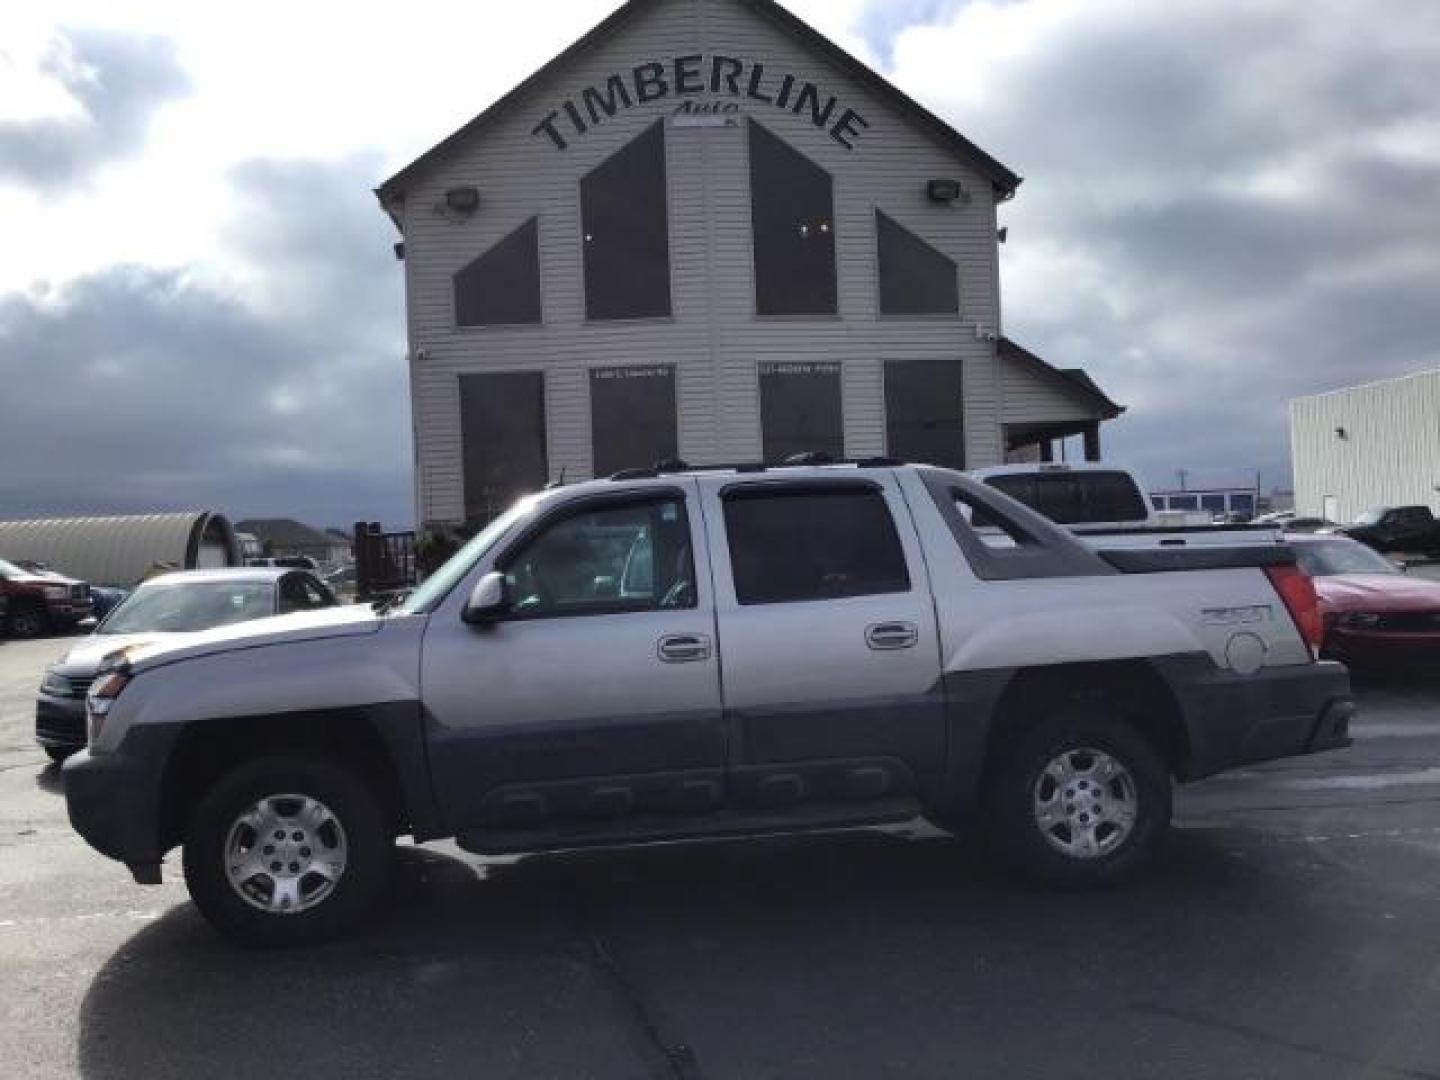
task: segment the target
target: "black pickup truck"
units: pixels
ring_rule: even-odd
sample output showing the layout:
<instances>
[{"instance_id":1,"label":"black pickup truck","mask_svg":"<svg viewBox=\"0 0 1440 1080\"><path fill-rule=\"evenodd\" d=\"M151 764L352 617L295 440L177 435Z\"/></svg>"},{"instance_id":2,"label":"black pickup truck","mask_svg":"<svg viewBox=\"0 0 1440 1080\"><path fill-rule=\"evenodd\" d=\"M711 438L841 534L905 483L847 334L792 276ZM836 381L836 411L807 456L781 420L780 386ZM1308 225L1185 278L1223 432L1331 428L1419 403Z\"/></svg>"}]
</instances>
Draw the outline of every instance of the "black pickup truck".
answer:
<instances>
[{"instance_id":1,"label":"black pickup truck","mask_svg":"<svg viewBox=\"0 0 1440 1080\"><path fill-rule=\"evenodd\" d=\"M1409 506L1373 508L1364 512L1351 524L1338 530L1344 535L1366 544L1382 554L1423 555L1433 558L1440 558L1440 524L1428 506Z\"/></svg>"}]
</instances>

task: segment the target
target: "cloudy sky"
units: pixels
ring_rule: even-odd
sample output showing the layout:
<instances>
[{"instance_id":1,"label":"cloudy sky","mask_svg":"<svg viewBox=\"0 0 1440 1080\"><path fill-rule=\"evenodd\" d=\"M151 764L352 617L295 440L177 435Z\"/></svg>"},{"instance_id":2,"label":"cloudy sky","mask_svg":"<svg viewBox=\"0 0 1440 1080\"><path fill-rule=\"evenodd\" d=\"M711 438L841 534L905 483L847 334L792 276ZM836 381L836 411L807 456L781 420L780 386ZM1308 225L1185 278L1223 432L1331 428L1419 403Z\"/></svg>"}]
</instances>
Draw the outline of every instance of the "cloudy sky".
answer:
<instances>
[{"instance_id":1,"label":"cloudy sky","mask_svg":"<svg viewBox=\"0 0 1440 1080\"><path fill-rule=\"evenodd\" d=\"M543 21L498 0L375 8L341 2L196 4L187 0L54 0L6 12L0 45L0 516L204 505L240 516L286 514L328 525L368 517L406 523L411 504L401 279L371 187L499 96L612 9L615 0L546 0ZM1028 178L1001 218L1011 235L1002 255L1007 333L1059 365L1086 367L1131 414L1111 427L1108 450L1167 484L1180 468L1218 483L1263 471L1267 485L1289 483L1287 398L1440 364L1440 3L1424 0L793 0L790 6Z\"/></svg>"}]
</instances>

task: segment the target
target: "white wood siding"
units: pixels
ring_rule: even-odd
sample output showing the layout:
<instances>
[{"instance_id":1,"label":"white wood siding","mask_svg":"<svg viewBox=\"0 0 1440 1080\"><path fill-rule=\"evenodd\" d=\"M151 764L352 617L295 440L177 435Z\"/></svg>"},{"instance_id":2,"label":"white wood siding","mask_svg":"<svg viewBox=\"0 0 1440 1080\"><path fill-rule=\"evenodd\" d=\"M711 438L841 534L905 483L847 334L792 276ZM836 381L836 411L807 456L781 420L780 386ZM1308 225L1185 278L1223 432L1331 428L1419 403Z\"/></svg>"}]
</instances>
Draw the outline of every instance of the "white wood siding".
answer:
<instances>
[{"instance_id":1,"label":"white wood siding","mask_svg":"<svg viewBox=\"0 0 1440 1080\"><path fill-rule=\"evenodd\" d=\"M1367 508L1388 505L1427 505L1440 514L1440 372L1434 371L1291 401L1292 438L1297 513L1320 516L1326 495L1336 498L1341 521L1348 521Z\"/></svg>"},{"instance_id":2,"label":"white wood siding","mask_svg":"<svg viewBox=\"0 0 1440 1080\"><path fill-rule=\"evenodd\" d=\"M1000 361L1001 377L1002 415L1005 422L1010 423L1041 420L1062 422L1096 419L1098 415L1094 403L1082 400L1078 391L1071 391L1058 380L1042 378L1035 373L1028 364L1009 362L1001 356Z\"/></svg>"},{"instance_id":3,"label":"white wood siding","mask_svg":"<svg viewBox=\"0 0 1440 1080\"><path fill-rule=\"evenodd\" d=\"M758 458L761 452L757 363L765 359L841 362L846 450L854 456L886 449L882 368L884 361L943 356L964 365L967 459L974 467L1002 462L1002 399L1005 419L1068 419L1071 411L1023 415L1035 393L1021 377L1001 383L994 342L978 340L973 326L1000 329L995 214L990 182L923 131L736 0L670 0L614 36L411 185L403 209L421 521L459 520L464 514L458 376L474 371L545 370L550 472L576 480L592 472L587 370L599 365L669 363L677 365L679 452L690 461ZM728 129L667 126L673 318L587 325L584 314L579 179L684 100L673 95L619 112L560 150L532 129L549 112L612 74L688 53L721 54L752 60L816 85L863 114L870 125L849 152L805 118L760 102L739 99L746 113L831 172L835 184L840 316L826 319L760 319L754 313L746 121ZM452 274L535 214L539 216L543 327L457 328L453 323ZM956 261L960 273L961 318L899 319L878 316L874 212L878 207ZM472 184L480 190L481 210L466 220L441 211L445 188ZM946 206L929 202L925 184L938 176L961 180L972 201Z\"/></svg>"}]
</instances>

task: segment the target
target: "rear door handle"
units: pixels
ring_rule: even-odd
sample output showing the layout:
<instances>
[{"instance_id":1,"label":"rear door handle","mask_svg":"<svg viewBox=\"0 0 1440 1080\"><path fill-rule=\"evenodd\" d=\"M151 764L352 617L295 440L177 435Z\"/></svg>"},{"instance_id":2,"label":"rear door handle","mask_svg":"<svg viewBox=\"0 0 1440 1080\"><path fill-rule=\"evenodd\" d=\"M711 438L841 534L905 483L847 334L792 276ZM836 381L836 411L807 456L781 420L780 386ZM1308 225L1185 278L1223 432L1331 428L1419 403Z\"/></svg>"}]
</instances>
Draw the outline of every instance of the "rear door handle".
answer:
<instances>
[{"instance_id":1,"label":"rear door handle","mask_svg":"<svg viewBox=\"0 0 1440 1080\"><path fill-rule=\"evenodd\" d=\"M682 663L708 660L711 654L711 643L707 636L695 634L664 635L658 642L658 655L661 660L668 663Z\"/></svg>"},{"instance_id":2,"label":"rear door handle","mask_svg":"<svg viewBox=\"0 0 1440 1080\"><path fill-rule=\"evenodd\" d=\"M872 650L883 651L896 650L914 647L918 643L919 635L916 625L906 622L887 622L870 625L865 632L866 643Z\"/></svg>"}]
</instances>

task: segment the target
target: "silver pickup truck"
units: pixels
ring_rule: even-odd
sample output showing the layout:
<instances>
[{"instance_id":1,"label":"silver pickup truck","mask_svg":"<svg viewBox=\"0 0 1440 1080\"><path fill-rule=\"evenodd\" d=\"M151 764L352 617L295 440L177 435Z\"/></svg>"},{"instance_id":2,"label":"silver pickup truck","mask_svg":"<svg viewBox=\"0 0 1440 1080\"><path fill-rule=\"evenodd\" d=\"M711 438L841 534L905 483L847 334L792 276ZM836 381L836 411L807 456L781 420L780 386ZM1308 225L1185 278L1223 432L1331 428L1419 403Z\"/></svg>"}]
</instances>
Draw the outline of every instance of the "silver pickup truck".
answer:
<instances>
[{"instance_id":1,"label":"silver pickup truck","mask_svg":"<svg viewBox=\"0 0 1440 1080\"><path fill-rule=\"evenodd\" d=\"M1313 589L1285 546L1097 551L996 490L948 470L875 461L856 465L652 470L547 491L522 500L395 609L345 608L286 616L129 650L112 658L88 697L89 747L64 768L71 822L98 851L127 863L138 883L157 883L163 856L179 844L191 897L212 923L241 940L269 944L310 941L348 928L381 896L396 836L455 839L466 851L494 853L840 827L928 818L959 830L971 823L1020 872L1064 887L1108 883L1140 865L1167 830L1173 785L1240 764L1346 746L1353 707L1346 670L1314 658L1321 628ZM981 512L1009 543L993 546L967 523Z\"/></svg>"}]
</instances>

